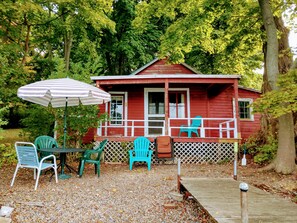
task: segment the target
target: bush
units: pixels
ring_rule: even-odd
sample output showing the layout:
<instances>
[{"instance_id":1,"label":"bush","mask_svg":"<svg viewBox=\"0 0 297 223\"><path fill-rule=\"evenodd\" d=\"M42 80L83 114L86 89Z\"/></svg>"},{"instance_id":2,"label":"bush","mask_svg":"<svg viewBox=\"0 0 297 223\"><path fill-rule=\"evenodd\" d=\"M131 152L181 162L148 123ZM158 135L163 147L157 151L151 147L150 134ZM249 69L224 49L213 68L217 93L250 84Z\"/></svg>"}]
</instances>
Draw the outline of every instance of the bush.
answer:
<instances>
[{"instance_id":1,"label":"bush","mask_svg":"<svg viewBox=\"0 0 297 223\"><path fill-rule=\"evenodd\" d=\"M241 148L241 152L243 152L244 146L245 144L246 148L246 153L252 155L254 158L254 162L260 164L265 164L270 162L275 158L278 144L277 139L270 135L266 135L263 131L260 131L255 134L247 139Z\"/></svg>"},{"instance_id":2,"label":"bush","mask_svg":"<svg viewBox=\"0 0 297 223\"><path fill-rule=\"evenodd\" d=\"M254 158L254 162L260 164L270 163L275 157L276 156L277 148L277 141L272 139L271 139L267 141L270 141L269 144L266 144L258 148L257 149L257 153L255 157Z\"/></svg>"},{"instance_id":3,"label":"bush","mask_svg":"<svg viewBox=\"0 0 297 223\"><path fill-rule=\"evenodd\" d=\"M8 164L15 163L17 159L16 153L14 147L14 145L10 143L3 143L1 144L0 145L0 167L4 164Z\"/></svg>"},{"instance_id":4,"label":"bush","mask_svg":"<svg viewBox=\"0 0 297 223\"><path fill-rule=\"evenodd\" d=\"M23 130L25 136L29 136L29 140L32 141L38 136L42 135L46 135L53 136L54 134L54 126L55 118L53 114L51 113L51 109L46 107L43 107L39 105L31 104L33 105L30 105L26 112L25 119L24 117L21 121L23 126L24 126Z\"/></svg>"}]
</instances>

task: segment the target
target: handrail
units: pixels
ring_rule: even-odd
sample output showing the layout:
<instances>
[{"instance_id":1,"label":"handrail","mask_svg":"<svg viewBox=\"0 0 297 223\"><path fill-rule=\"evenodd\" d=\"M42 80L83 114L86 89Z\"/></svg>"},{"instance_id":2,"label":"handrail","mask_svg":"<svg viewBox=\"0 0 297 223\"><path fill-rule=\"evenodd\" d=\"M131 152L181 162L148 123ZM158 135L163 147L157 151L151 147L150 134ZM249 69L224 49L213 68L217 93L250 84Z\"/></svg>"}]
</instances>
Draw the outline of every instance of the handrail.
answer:
<instances>
[{"instance_id":1,"label":"handrail","mask_svg":"<svg viewBox=\"0 0 297 223\"><path fill-rule=\"evenodd\" d=\"M205 138L207 137L210 138L214 137L210 134L218 135L215 137L224 138L237 138L237 125L236 118L168 118L168 135L172 136L173 130L180 129L180 121L184 121L186 120L188 124L195 119L201 119L201 126L197 128L200 132L200 136L198 137ZM123 136L126 137L128 136L129 129L130 131L129 136L134 137L135 135L135 129L143 129L143 130L152 128L157 129L162 129L162 135L165 135L165 120L151 120L145 119L147 120L137 119L124 119L120 120L108 120L103 125L101 120L100 126L97 130L97 134L103 136L108 136L108 129L115 128L124 130ZM109 125L112 121L116 122L117 121L121 121L122 125ZM162 124L158 126L154 126L148 125L148 122L160 123ZM187 126L183 126L183 128L191 128L189 124ZM101 131L104 130L104 133ZM179 123L177 124L173 122Z\"/></svg>"},{"instance_id":2,"label":"handrail","mask_svg":"<svg viewBox=\"0 0 297 223\"><path fill-rule=\"evenodd\" d=\"M102 121L100 121L99 128L97 129L97 133L98 135L102 135L102 128L105 128L105 134L103 135L107 136L107 129L110 128L124 128L124 136L128 136L127 131L130 127L131 129L131 135L129 136L134 137L135 135L135 131L133 131L137 128L144 128L142 129L149 128L147 129L151 128L162 129L162 135L165 135L165 121L163 120L137 120L125 119L121 119L123 120L119 120L123 123L125 123L125 125L107 125L107 123L111 123L113 121L120 121L118 120L110 120L106 122L105 121L105 125L102 125ZM162 123L162 126L151 126L143 124L144 125L135 125L136 122L146 123L149 122L157 122ZM129 123L129 122L131 122L130 126Z\"/></svg>"},{"instance_id":3,"label":"handrail","mask_svg":"<svg viewBox=\"0 0 297 223\"><path fill-rule=\"evenodd\" d=\"M237 130L236 119L234 118L169 118L169 135L171 135L173 129L180 129L180 126L172 126L171 122L180 120L178 121L186 120L190 123L190 120L196 120L201 119L201 126L197 129L200 130L200 135L201 139L206 137L211 138L211 136L207 135L206 134L207 131L211 130L218 131L218 134L220 138L224 138L222 133L226 130L227 134L226 138L231 138L231 133L233 133L233 137L236 138L237 136ZM215 123L211 121L223 121L218 124L218 125L214 126L208 125L207 127L207 122ZM191 128L190 124L188 124L188 126L183 126L183 128L187 128L189 129ZM224 123L228 123L228 124L225 128L223 125ZM231 126L230 123L234 123L233 125L234 127Z\"/></svg>"}]
</instances>

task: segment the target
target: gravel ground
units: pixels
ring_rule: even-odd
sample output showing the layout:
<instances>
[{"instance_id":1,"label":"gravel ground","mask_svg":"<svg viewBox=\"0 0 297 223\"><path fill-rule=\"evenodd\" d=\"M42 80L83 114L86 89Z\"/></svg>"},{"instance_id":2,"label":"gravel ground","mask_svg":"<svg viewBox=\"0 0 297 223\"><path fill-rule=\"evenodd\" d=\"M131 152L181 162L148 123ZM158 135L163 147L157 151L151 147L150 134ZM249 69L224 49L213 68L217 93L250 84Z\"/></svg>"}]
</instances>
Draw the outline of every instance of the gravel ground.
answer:
<instances>
[{"instance_id":1,"label":"gravel ground","mask_svg":"<svg viewBox=\"0 0 297 223\"><path fill-rule=\"evenodd\" d=\"M93 166L88 166L84 173L83 177L79 178L75 175L66 180L59 180L57 185L54 180L49 182L50 173L41 176L37 191L34 191L34 183L32 171L25 169L20 169L13 188L9 186L13 175L14 165L2 169L0 173L3 178L0 183L0 205L9 206L15 208L11 217L14 222L128 222L207 222L207 216L199 207L196 202L190 199L180 202L171 199L168 193L177 191L177 165L153 165L150 172L145 165L136 165L131 172L127 165L102 164L101 167L101 175L99 179L94 173ZM182 166L182 171L186 171L190 175L197 172L198 166ZM174 204L176 208L165 208L163 204Z\"/></svg>"},{"instance_id":2,"label":"gravel ground","mask_svg":"<svg viewBox=\"0 0 297 223\"><path fill-rule=\"evenodd\" d=\"M160 222L164 223L175 222L211 222L209 217L194 200L190 199L180 202L174 200L168 195L172 192L177 192L177 165L170 164L160 165L152 165L152 170L148 171L145 165L136 165L131 172L127 164L101 164L101 178L95 176L93 166L87 164L83 177L79 178L73 174L71 178L66 180L59 180L57 185L54 180L49 182L50 173L41 176L37 191L34 191L34 182L32 170L23 169L19 170L14 186L10 187L15 165L2 167L0 171L0 206L9 206L14 208L11 218L13 222L61 222L65 223L86 222L153 222ZM297 189L296 180L297 174L285 177L272 173L259 173L256 168L247 168L239 167L239 180L255 184L265 184L266 188L284 188L285 184L293 190ZM227 177L232 178L232 164L216 165L205 164L204 165L181 165L181 175L188 177ZM174 209L163 207L167 204L175 205ZM77 162L73 166L78 166Z\"/></svg>"}]
</instances>

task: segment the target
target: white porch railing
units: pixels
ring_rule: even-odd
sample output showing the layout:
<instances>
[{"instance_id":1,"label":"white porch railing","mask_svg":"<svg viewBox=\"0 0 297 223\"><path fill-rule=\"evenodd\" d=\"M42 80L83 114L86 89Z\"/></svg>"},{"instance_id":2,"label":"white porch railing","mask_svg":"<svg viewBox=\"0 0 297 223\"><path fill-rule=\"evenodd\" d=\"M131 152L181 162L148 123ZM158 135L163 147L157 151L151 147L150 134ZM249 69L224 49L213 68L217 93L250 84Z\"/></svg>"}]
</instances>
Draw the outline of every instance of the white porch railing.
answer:
<instances>
[{"instance_id":1,"label":"white porch railing","mask_svg":"<svg viewBox=\"0 0 297 223\"><path fill-rule=\"evenodd\" d=\"M115 129L120 130L124 133L119 135L126 137L129 137L140 136L134 133L136 129L142 129L143 135L148 136L156 136L156 134L148 134L149 129L161 129L161 134L157 135L165 135L165 120L110 120L103 123L101 121L99 129L97 127L97 134L100 136L110 136L113 134L108 134L108 130ZM201 118L201 125L198 129L200 138L237 138L237 123L235 118ZM183 128L192 128L190 125L195 118L168 118L168 135L173 136L178 136L180 126L185 124L188 126L183 126ZM110 122L122 122L118 125L111 125ZM151 123L160 123L156 126L148 125L149 121Z\"/></svg>"},{"instance_id":2,"label":"white porch railing","mask_svg":"<svg viewBox=\"0 0 297 223\"><path fill-rule=\"evenodd\" d=\"M123 137L129 137L127 136L133 137L137 135L135 135L135 130L138 129L143 129L144 132L146 132L145 129L161 129L162 132L161 135L165 135L165 121L163 120L127 120L123 119L121 120L110 120L104 123L100 122L100 126L97 130L97 134L100 136L108 136L108 129L123 129L124 133ZM148 125L149 122L158 123L160 123L160 126L156 126ZM122 122L122 124L120 125L111 125L112 122ZM128 135L129 130L130 128L130 134Z\"/></svg>"},{"instance_id":3,"label":"white porch railing","mask_svg":"<svg viewBox=\"0 0 297 223\"><path fill-rule=\"evenodd\" d=\"M187 129L194 128L190 126L193 120L196 120L201 119L201 126L197 128L200 132L200 134L199 134L201 138L213 138L212 134L213 135L219 135L216 137L223 138L237 138L237 127L236 118L169 118L169 135L171 135L172 130L176 129L180 130L180 126L172 126L172 122L179 120L180 121L186 120L187 122L187 126L183 126L183 129Z\"/></svg>"}]
</instances>

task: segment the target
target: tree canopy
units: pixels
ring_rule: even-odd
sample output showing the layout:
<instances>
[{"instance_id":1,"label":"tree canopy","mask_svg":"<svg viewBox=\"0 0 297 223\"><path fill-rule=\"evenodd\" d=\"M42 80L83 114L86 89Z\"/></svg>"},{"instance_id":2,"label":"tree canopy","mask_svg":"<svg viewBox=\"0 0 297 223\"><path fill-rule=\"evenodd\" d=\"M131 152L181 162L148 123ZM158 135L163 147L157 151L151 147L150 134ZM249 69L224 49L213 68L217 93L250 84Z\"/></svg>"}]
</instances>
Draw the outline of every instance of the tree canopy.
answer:
<instances>
[{"instance_id":1,"label":"tree canopy","mask_svg":"<svg viewBox=\"0 0 297 223\"><path fill-rule=\"evenodd\" d=\"M101 75L127 75L156 57L163 58L168 58L171 63L185 62L205 74L238 74L242 76L240 84L248 87L260 89L263 76L255 73L255 69L268 64L265 68L264 79L264 88L269 85L275 90L264 97L258 111L270 111L274 105L275 116L280 116L287 112L296 112L296 106L294 85L288 83L295 80L294 71L279 81L280 90L275 88L279 73L288 73L290 54L288 47L279 44L280 48L272 46L263 12L263 4L268 4L274 19L269 21L277 26L274 32L277 41L283 40L282 33L286 32L281 23L281 14L286 13L293 18L297 13L296 0L250 0L244 1L236 0L228 1L206 0L92 0L85 1L79 0L30 1L16 0L0 1L0 91L1 107L8 107L9 111L5 113L3 119L16 120L14 117L24 114L29 104L20 100L16 96L17 89L22 85L43 79L69 76L76 79L90 82L90 76ZM277 100L286 100L286 106L275 106ZM271 50L277 51L277 57L269 57ZM272 58L277 61L270 64Z\"/></svg>"}]
</instances>

